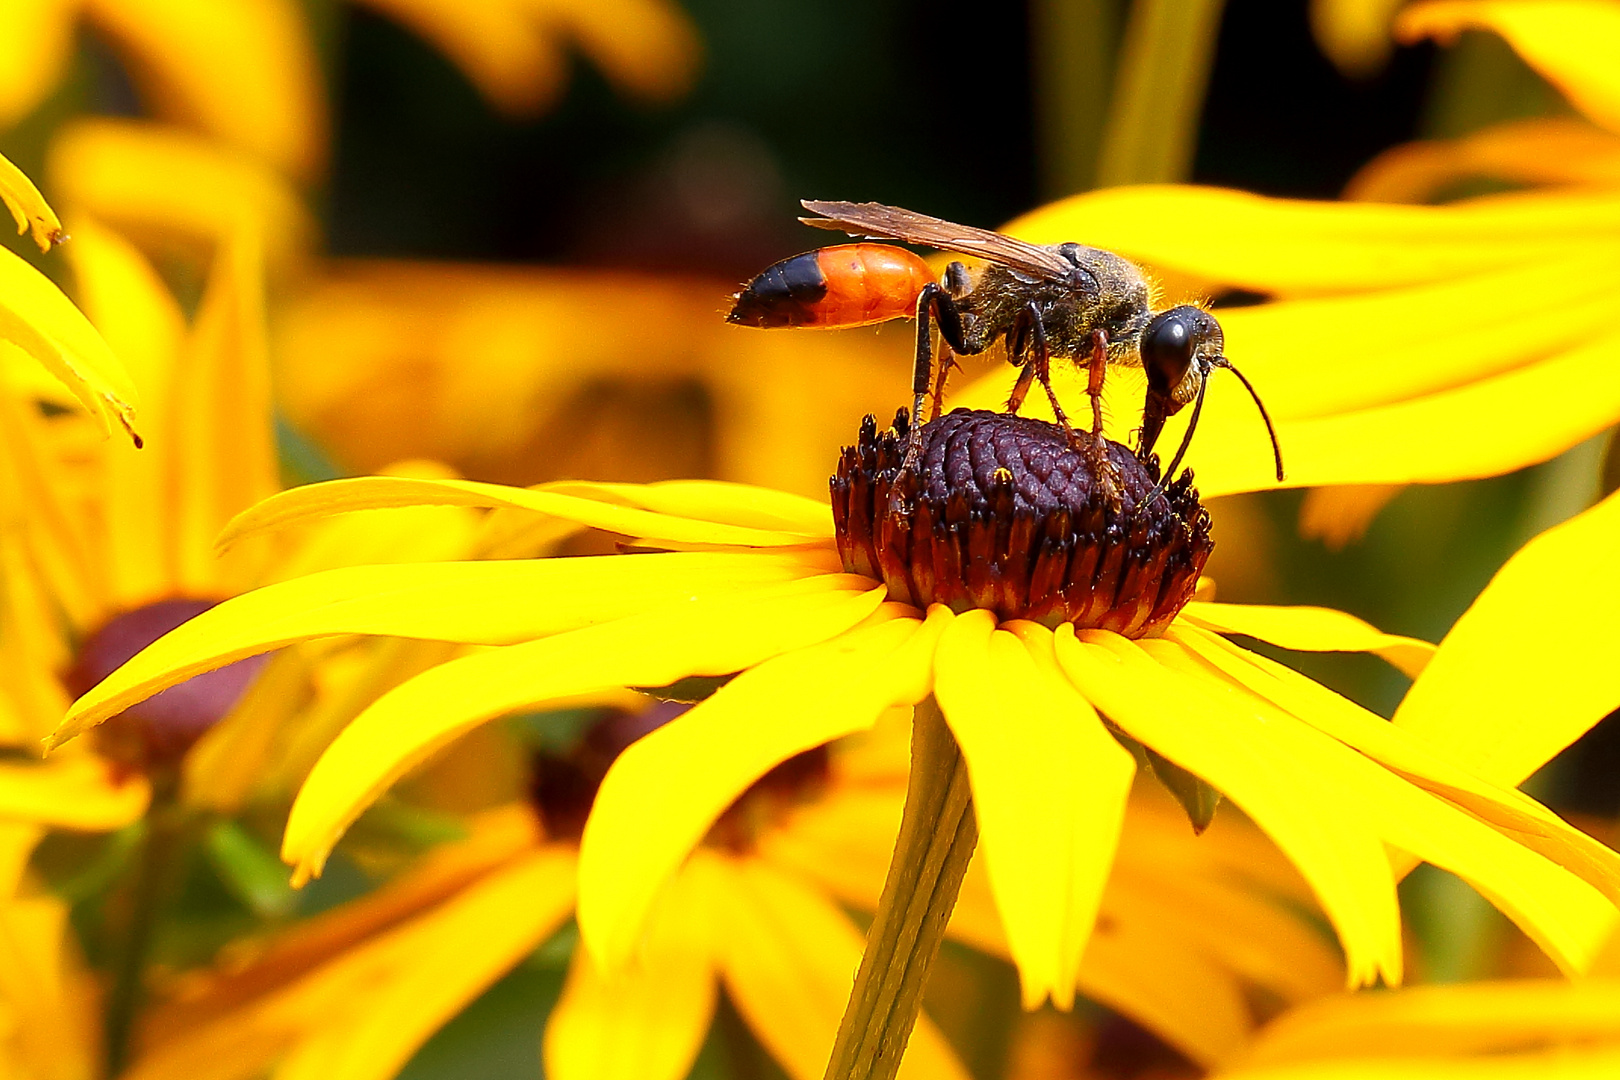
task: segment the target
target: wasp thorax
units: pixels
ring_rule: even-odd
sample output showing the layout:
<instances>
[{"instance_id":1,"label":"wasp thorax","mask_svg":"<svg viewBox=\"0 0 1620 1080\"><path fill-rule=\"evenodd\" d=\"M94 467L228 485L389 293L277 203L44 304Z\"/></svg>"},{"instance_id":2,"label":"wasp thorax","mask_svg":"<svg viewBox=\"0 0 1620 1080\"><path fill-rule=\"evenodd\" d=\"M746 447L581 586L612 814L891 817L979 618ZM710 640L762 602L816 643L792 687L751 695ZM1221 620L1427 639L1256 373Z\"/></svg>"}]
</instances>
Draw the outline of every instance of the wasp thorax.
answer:
<instances>
[{"instance_id":1,"label":"wasp thorax","mask_svg":"<svg viewBox=\"0 0 1620 1080\"><path fill-rule=\"evenodd\" d=\"M893 599L923 607L940 602L957 611L986 608L1002 619L1031 619L1055 628L1065 622L1140 637L1160 631L1189 600L1213 546L1209 520L1187 473L1146 502L1159 477L1156 457L1142 464L1128 448L1110 441L1107 448L1123 494L1116 502L1098 489L1090 460L1071 446L1068 435L1055 424L1002 413L959 410L923 426L918 466L901 469L907 448L907 419L903 409L890 432L879 433L871 416L864 420L857 445L844 451L831 486L838 545L845 569L884 580Z\"/></svg>"},{"instance_id":2,"label":"wasp thorax","mask_svg":"<svg viewBox=\"0 0 1620 1080\"><path fill-rule=\"evenodd\" d=\"M99 752L128 770L154 773L176 766L193 744L233 709L268 657L254 656L196 676L136 704L105 722L95 731ZM72 667L63 675L63 683L74 695L82 695L152 642L215 605L215 600L171 597L117 615L83 641Z\"/></svg>"}]
</instances>

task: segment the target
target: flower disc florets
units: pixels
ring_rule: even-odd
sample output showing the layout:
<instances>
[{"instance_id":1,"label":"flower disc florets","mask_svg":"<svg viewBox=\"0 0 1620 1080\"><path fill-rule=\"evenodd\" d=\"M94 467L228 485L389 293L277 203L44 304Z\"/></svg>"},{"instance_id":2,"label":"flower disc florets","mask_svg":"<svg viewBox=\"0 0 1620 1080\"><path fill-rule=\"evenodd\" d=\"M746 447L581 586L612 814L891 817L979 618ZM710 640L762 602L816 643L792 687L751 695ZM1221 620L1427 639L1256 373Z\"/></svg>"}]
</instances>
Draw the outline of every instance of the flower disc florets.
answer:
<instances>
[{"instance_id":1,"label":"flower disc florets","mask_svg":"<svg viewBox=\"0 0 1620 1080\"><path fill-rule=\"evenodd\" d=\"M1054 627L1066 622L1140 638L1164 627L1189 600L1213 546L1209 519L1187 472L1145 503L1158 480L1157 458L1142 462L1125 446L1109 441L1106 449L1119 478L1120 498L1112 499L1096 483L1091 458L1071 446L1068 435L1056 425L1020 416L960 409L922 427L920 460L915 468L901 469L907 447L908 421L903 409L890 432L879 433L871 415L864 420L856 446L845 449L831 485L838 546L846 570L883 580L892 599L923 607L940 602L959 612L974 608L990 609L1001 619L1030 619Z\"/></svg>"}]
</instances>

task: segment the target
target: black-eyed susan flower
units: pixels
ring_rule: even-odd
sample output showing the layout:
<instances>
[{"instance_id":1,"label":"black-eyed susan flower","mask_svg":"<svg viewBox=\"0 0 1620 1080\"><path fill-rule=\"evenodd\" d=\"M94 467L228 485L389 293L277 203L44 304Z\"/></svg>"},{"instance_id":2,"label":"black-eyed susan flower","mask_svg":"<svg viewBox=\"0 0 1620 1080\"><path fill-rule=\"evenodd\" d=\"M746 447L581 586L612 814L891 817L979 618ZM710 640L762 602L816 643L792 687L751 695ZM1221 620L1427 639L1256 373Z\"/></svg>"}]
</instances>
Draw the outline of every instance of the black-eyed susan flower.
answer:
<instances>
[{"instance_id":1,"label":"black-eyed susan flower","mask_svg":"<svg viewBox=\"0 0 1620 1080\"><path fill-rule=\"evenodd\" d=\"M1212 604L1192 600L1205 523L1185 477L1144 506L1154 476L1121 452L1129 510L1100 507L1060 432L1014 418L959 411L924 429L924 472L888 469L899 436L867 426L840 465L833 507L763 489L707 482L630 485L557 484L529 490L455 481L367 478L294 489L239 517L227 541L339 510L433 503L525 509L630 536L634 552L610 557L356 567L298 579L229 600L155 643L75 704L53 741L60 743L174 682L296 640L364 632L489 646L424 672L383 695L341 733L313 769L290 815L283 853L301 879L317 873L344 827L399 776L468 729L505 713L596 689L727 680L689 713L636 743L608 771L582 839L579 920L586 947L611 972L635 957L656 897L729 804L779 762L869 726L888 708L936 702L965 759L989 880L1028 1005L1068 1002L1113 854L1136 765L1111 728L1224 793L1272 837L1307 880L1342 941L1351 985L1401 979L1399 922L1387 846L1435 863L1472 882L1568 970L1581 970L1614 920L1615 854L1519 793L1481 781L1383 720L1222 635L1246 634L1290 648L1376 650L1416 672L1431 648L1330 611Z\"/></svg>"}]
</instances>

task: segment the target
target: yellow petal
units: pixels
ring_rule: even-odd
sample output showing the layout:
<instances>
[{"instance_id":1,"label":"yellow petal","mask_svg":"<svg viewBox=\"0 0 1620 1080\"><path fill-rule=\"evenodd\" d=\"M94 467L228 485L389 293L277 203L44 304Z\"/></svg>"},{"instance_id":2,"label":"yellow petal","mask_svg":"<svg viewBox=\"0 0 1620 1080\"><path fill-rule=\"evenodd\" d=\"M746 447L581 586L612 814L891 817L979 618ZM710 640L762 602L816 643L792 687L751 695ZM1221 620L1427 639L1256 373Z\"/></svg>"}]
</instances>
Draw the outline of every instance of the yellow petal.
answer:
<instances>
[{"instance_id":1,"label":"yellow petal","mask_svg":"<svg viewBox=\"0 0 1620 1080\"><path fill-rule=\"evenodd\" d=\"M1620 917L1612 902L1576 875L1538 852L1547 847L1534 832L1494 831L1491 826L1306 726L1289 712L1242 690L1204 665L1179 641L1166 640L1144 644L1156 659L1203 688L1208 695L1260 721L1254 737L1269 739L1296 760L1293 766L1339 806L1352 806L1384 841L1463 877L1511 918L1567 972L1585 971ZM1608 878L1589 849L1602 847L1588 838L1584 847L1561 836L1556 854L1616 895L1612 852L1607 856ZM1445 794L1457 793L1470 810L1499 811L1510 798L1489 799L1483 783L1469 791L1443 785ZM1376 744L1379 732L1365 723L1353 732L1341 712L1334 733ZM1309 715L1320 725L1331 715L1320 707ZM1394 730L1372 718L1385 735Z\"/></svg>"},{"instance_id":2,"label":"yellow petal","mask_svg":"<svg viewBox=\"0 0 1620 1080\"><path fill-rule=\"evenodd\" d=\"M484 644L507 644L617 618L701 594L806 578L805 568L795 559L767 554L651 553L602 558L401 564L342 568L288 581L228 599L149 646L78 701L51 743L56 745L166 687L239 659L303 639L340 634L374 634Z\"/></svg>"},{"instance_id":3,"label":"yellow petal","mask_svg":"<svg viewBox=\"0 0 1620 1080\"><path fill-rule=\"evenodd\" d=\"M1620 334L1610 332L1506 374L1394 404L1314 419L1277 422L1290 487L1349 483L1435 483L1495 475L1547 460L1611 425L1620 411ZM1269 445L1254 416L1252 403L1236 400L1227 389L1220 409L1206 408L1189 460L1197 471L1199 490L1208 496L1275 487ZM1212 384L1208 396L1213 404L1219 385ZM1470 436L1478 431L1490 431L1488 440ZM1179 432L1167 427L1166 439L1179 438Z\"/></svg>"},{"instance_id":4,"label":"yellow petal","mask_svg":"<svg viewBox=\"0 0 1620 1080\"><path fill-rule=\"evenodd\" d=\"M828 898L762 860L753 858L728 859L706 852L700 857L712 879L718 958L727 989L750 1028L793 1080L821 1080L861 957L862 936ZM897 1074L907 1080L967 1080L968 1075L927 1015L919 1017Z\"/></svg>"},{"instance_id":5,"label":"yellow petal","mask_svg":"<svg viewBox=\"0 0 1620 1080\"><path fill-rule=\"evenodd\" d=\"M104 523L112 602L125 611L176 592L175 546L172 540L172 493L169 482L177 450L170 435L172 380L186 325L180 307L152 264L128 241L93 220L76 220L74 242L64 250L74 271L76 293L86 314L127 366L136 384L146 388L141 422L153 444L140 450L120 444L107 446Z\"/></svg>"},{"instance_id":6,"label":"yellow petal","mask_svg":"<svg viewBox=\"0 0 1620 1080\"><path fill-rule=\"evenodd\" d=\"M280 486L271 395L262 257L257 238L244 231L224 242L218 250L192 331L175 375L172 434L178 449L175 518L181 588L191 595L230 594L260 580L268 551L243 548L217 558L212 541L233 516L274 493Z\"/></svg>"},{"instance_id":7,"label":"yellow petal","mask_svg":"<svg viewBox=\"0 0 1620 1080\"><path fill-rule=\"evenodd\" d=\"M1551 3L1524 2L1520 0L1445 0L1414 5L1402 12L1397 22L1397 35L1406 42L1432 36L1449 43L1464 29L1488 29L1500 34L1531 67L1559 88L1581 112L1610 130L1620 132L1620 73L1612 61L1620 52L1620 9L1604 0L1561 0Z\"/></svg>"},{"instance_id":8,"label":"yellow petal","mask_svg":"<svg viewBox=\"0 0 1620 1080\"><path fill-rule=\"evenodd\" d=\"M543 1042L544 1075L555 1080L684 1080L706 1036L718 997L707 906L709 895L697 881L678 881L667 891L650 919L645 942L635 964L609 974L600 971L584 949L575 948L564 990L548 1019Z\"/></svg>"},{"instance_id":9,"label":"yellow petal","mask_svg":"<svg viewBox=\"0 0 1620 1080\"><path fill-rule=\"evenodd\" d=\"M7 33L0 40L0 125L9 128L33 110L49 93L60 77L75 48L74 22L79 5L77 0L20 0L7 6Z\"/></svg>"},{"instance_id":10,"label":"yellow petal","mask_svg":"<svg viewBox=\"0 0 1620 1080\"><path fill-rule=\"evenodd\" d=\"M1620 674L1615 664L1614 620L1609 616L1620 599L1620 585L1611 574L1597 570L1614 564L1620 527L1620 495L1612 495L1597 506L1531 540L1505 564L1443 640L1427 672L1415 682L1395 714L1395 723L1471 771L1502 783L1518 784L1620 704Z\"/></svg>"},{"instance_id":11,"label":"yellow petal","mask_svg":"<svg viewBox=\"0 0 1620 1080\"><path fill-rule=\"evenodd\" d=\"M114 779L105 763L87 755L44 764L0 764L0 819L34 822L57 828L91 831L115 830L136 820L145 812L149 798L149 785L139 778Z\"/></svg>"},{"instance_id":12,"label":"yellow petal","mask_svg":"<svg viewBox=\"0 0 1620 1080\"><path fill-rule=\"evenodd\" d=\"M514 508L551 515L588 526L639 537L704 544L768 547L806 545L805 535L658 513L581 496L468 481L397 477L365 477L311 484L284 492L239 515L222 533L218 542L226 547L245 535L335 513L402 506L443 505Z\"/></svg>"},{"instance_id":13,"label":"yellow petal","mask_svg":"<svg viewBox=\"0 0 1620 1080\"><path fill-rule=\"evenodd\" d=\"M79 119L64 127L52 140L47 168L51 186L70 213L85 213L115 228L150 251L188 255L204 267L217 245L245 231L259 240L272 270L285 269L309 249L316 227L289 184L272 169L213 140L162 125L133 120ZM109 6L118 7L118 0L104 0Z\"/></svg>"},{"instance_id":14,"label":"yellow petal","mask_svg":"<svg viewBox=\"0 0 1620 1080\"><path fill-rule=\"evenodd\" d=\"M1182 617L1194 625L1221 633L1246 635L1292 651L1374 652L1414 679L1435 652L1436 646L1418 639L1383 633L1369 623L1338 610L1305 606L1277 606L1194 602L1183 609Z\"/></svg>"},{"instance_id":15,"label":"yellow petal","mask_svg":"<svg viewBox=\"0 0 1620 1080\"><path fill-rule=\"evenodd\" d=\"M1405 488L1398 485L1341 485L1336 487L1313 488L1307 490L1299 513L1299 535L1306 540L1320 540L1329 550L1337 551L1361 539L1381 510Z\"/></svg>"},{"instance_id":16,"label":"yellow petal","mask_svg":"<svg viewBox=\"0 0 1620 1080\"><path fill-rule=\"evenodd\" d=\"M680 8L663 0L499 0L470 7L439 0L360 0L364 5L389 15L428 39L454 61L492 103L510 114L532 116L551 106L567 78L563 46L574 43L600 66L611 82L631 95L656 102L676 98L690 86L700 51L696 35Z\"/></svg>"},{"instance_id":17,"label":"yellow petal","mask_svg":"<svg viewBox=\"0 0 1620 1080\"><path fill-rule=\"evenodd\" d=\"M1304 874L1336 929L1346 952L1349 977L1353 985L1369 983L1381 976L1390 984L1398 983L1401 970L1399 923L1392 874L1380 839L1363 816L1346 813L1349 803L1272 737L1268 724L1149 657L1141 646L1114 635L1087 631L1083 641L1061 627L1055 636L1058 661L1078 689L1125 732L1213 784L1254 819Z\"/></svg>"},{"instance_id":18,"label":"yellow petal","mask_svg":"<svg viewBox=\"0 0 1620 1080\"><path fill-rule=\"evenodd\" d=\"M1391 28L1394 15L1403 0L1312 0L1310 7L1311 26L1317 41L1325 54L1343 71L1353 76L1364 77L1374 74L1388 59L1392 50Z\"/></svg>"},{"instance_id":19,"label":"yellow petal","mask_svg":"<svg viewBox=\"0 0 1620 1080\"><path fill-rule=\"evenodd\" d=\"M30 233L42 252L46 252L66 238L60 220L31 180L7 158L0 156L0 197L15 220L19 234Z\"/></svg>"},{"instance_id":20,"label":"yellow petal","mask_svg":"<svg viewBox=\"0 0 1620 1080\"><path fill-rule=\"evenodd\" d=\"M141 1080L249 1080L275 1064L277 1077L293 1080L340 1076L361 1080L385 1080L395 1074L428 1037L549 936L567 917L572 905L574 856L569 848L542 847L466 888L436 908L348 950L299 979L230 1010L211 1023L183 1028L142 1055L128 1075Z\"/></svg>"},{"instance_id":21,"label":"yellow petal","mask_svg":"<svg viewBox=\"0 0 1620 1080\"><path fill-rule=\"evenodd\" d=\"M134 435L133 422L136 392L127 372L86 318L50 281L9 250L0 249L0 337L16 345L42 364L63 383L108 432L116 422Z\"/></svg>"},{"instance_id":22,"label":"yellow petal","mask_svg":"<svg viewBox=\"0 0 1620 1080\"><path fill-rule=\"evenodd\" d=\"M683 480L641 484L618 484L566 481L542 485L539 490L606 501L613 500L651 512L765 530L795 533L814 538L831 538L834 534L832 514L826 503L786 492L750 485L701 480Z\"/></svg>"},{"instance_id":23,"label":"yellow petal","mask_svg":"<svg viewBox=\"0 0 1620 1080\"><path fill-rule=\"evenodd\" d=\"M1372 1076L1382 1080L1600 1080L1620 1072L1620 1051L1605 1049L1581 1049L1561 1047L1546 1051L1476 1057L1447 1058L1424 1054L1407 1057L1377 1057L1375 1048L1362 1047L1356 1055L1329 1061L1236 1070L1221 1073L1222 1080L1366 1080Z\"/></svg>"},{"instance_id":24,"label":"yellow petal","mask_svg":"<svg viewBox=\"0 0 1620 1080\"><path fill-rule=\"evenodd\" d=\"M83 0L87 17L125 53L126 67L155 112L166 119L197 128L206 135L260 159L279 170L302 179L313 179L324 163L327 122L319 68L303 11L290 0L238 0L232 3L198 5L187 0Z\"/></svg>"},{"instance_id":25,"label":"yellow petal","mask_svg":"<svg viewBox=\"0 0 1620 1080\"><path fill-rule=\"evenodd\" d=\"M1620 182L1620 138L1587 123L1567 118L1539 118L1501 123L1458 139L1414 142L1392 147L1362 167L1345 187L1345 199L1415 203L1428 201L1461 179L1488 178L1529 185L1574 184L1612 186Z\"/></svg>"},{"instance_id":26,"label":"yellow petal","mask_svg":"<svg viewBox=\"0 0 1620 1080\"><path fill-rule=\"evenodd\" d=\"M989 612L974 611L955 618L940 640L935 692L967 764L989 878L1020 976L1024 1008L1035 1009L1049 994L1058 1008L1072 1008L1075 977L1112 861L1135 766L1130 754L1104 730L1091 706L1058 676L1048 654L1050 633L1031 624L1017 624L1017 633L997 629Z\"/></svg>"},{"instance_id":27,"label":"yellow petal","mask_svg":"<svg viewBox=\"0 0 1620 1080\"><path fill-rule=\"evenodd\" d=\"M788 652L743 673L685 715L636 742L614 762L600 788L582 839L579 921L584 944L606 968L617 968L633 955L644 915L660 888L723 811L757 779L785 758L871 725L886 708L919 700L927 691L933 644L947 616L942 614L921 625L912 618L894 618L798 651Z\"/></svg>"},{"instance_id":28,"label":"yellow petal","mask_svg":"<svg viewBox=\"0 0 1620 1080\"><path fill-rule=\"evenodd\" d=\"M1620 1036L1620 981L1593 978L1579 981L1531 980L1415 987L1393 994L1338 995L1294 1009L1270 1024L1243 1057L1243 1065L1254 1066L1349 1057L1373 1048L1386 1055L1444 1055L1509 1053L1544 1043L1574 1044L1612 1041Z\"/></svg>"},{"instance_id":29,"label":"yellow petal","mask_svg":"<svg viewBox=\"0 0 1620 1080\"><path fill-rule=\"evenodd\" d=\"M333 742L313 768L290 811L282 857L297 867L296 881L318 874L331 848L348 824L403 774L478 724L515 710L596 691L628 686L662 686L691 675L720 675L738 671L777 654L821 642L860 622L881 604L882 589L851 593L815 580L786 586L689 600L616 621L517 645L478 653L442 664L399 685L368 707ZM587 862L585 882L595 882Z\"/></svg>"},{"instance_id":30,"label":"yellow petal","mask_svg":"<svg viewBox=\"0 0 1620 1080\"><path fill-rule=\"evenodd\" d=\"M1572 827L1526 794L1482 780L1433 751L1428 744L1283 665L1197 630L1173 629L1167 636L1245 687L1416 784L1449 801L1584 878L1615 901L1620 903L1620 855L1589 835Z\"/></svg>"},{"instance_id":31,"label":"yellow petal","mask_svg":"<svg viewBox=\"0 0 1620 1080\"><path fill-rule=\"evenodd\" d=\"M1057 201L1012 222L1005 231L1039 243L1076 241L1116 251L1160 268L1187 273L1205 281L1287 296L1382 289L1434 282L1576 252L1596 236L1612 233L1620 223L1620 201L1611 193L1532 194L1431 207L1273 199L1236 191L1199 187L1151 185L1105 189Z\"/></svg>"}]
</instances>

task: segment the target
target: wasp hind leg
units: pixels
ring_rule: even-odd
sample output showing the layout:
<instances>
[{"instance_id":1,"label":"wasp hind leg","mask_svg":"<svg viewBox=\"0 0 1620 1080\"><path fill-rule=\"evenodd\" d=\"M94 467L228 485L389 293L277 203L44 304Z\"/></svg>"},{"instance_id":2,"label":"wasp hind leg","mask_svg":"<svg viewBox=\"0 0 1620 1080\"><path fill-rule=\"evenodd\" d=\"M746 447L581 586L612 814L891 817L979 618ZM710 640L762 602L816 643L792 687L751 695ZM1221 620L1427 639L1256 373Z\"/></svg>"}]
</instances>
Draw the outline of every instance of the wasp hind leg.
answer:
<instances>
[{"instance_id":1,"label":"wasp hind leg","mask_svg":"<svg viewBox=\"0 0 1620 1080\"><path fill-rule=\"evenodd\" d=\"M901 468L913 467L920 452L922 419L926 398L934 382L934 348L931 327L937 323L941 338L947 347L935 389L935 419L939 410L939 396L943 390L945 377L954 359L950 352L967 352L963 339L960 313L951 295L937 283L928 283L918 295L916 310L917 334L912 384L913 403L907 453Z\"/></svg>"}]
</instances>

